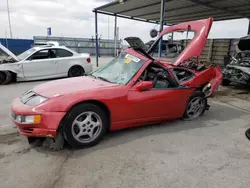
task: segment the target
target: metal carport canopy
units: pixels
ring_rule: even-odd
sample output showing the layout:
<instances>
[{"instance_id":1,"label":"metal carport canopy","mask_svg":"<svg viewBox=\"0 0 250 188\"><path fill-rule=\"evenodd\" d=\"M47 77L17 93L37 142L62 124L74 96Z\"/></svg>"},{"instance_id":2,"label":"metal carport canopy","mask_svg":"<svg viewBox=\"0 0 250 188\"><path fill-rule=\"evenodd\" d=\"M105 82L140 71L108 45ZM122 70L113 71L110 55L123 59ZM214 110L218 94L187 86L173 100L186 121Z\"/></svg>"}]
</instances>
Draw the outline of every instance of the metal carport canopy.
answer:
<instances>
[{"instance_id":1,"label":"metal carport canopy","mask_svg":"<svg viewBox=\"0 0 250 188\"><path fill-rule=\"evenodd\" d=\"M108 15L115 16L115 29L116 27L116 18L118 17L130 19L140 21L152 23L160 24L160 31L162 31L164 25L171 25L183 22L194 20L205 19L203 18L213 17L215 21L235 19L244 18L250 18L250 0L116 0L114 1L94 9L93 12L95 12L95 20L96 56L96 62L98 67L99 46L98 48L98 33L97 14L103 14ZM116 28L114 36L116 41ZM159 48L159 57L161 52ZM250 24L249 26L249 33L250 31Z\"/></svg>"},{"instance_id":2,"label":"metal carport canopy","mask_svg":"<svg viewBox=\"0 0 250 188\"><path fill-rule=\"evenodd\" d=\"M216 21L233 19L244 18L250 18L250 0L165 0L165 9L164 24L169 25L192 20L205 19L203 18L213 17L215 22ZM160 23L161 0L117 0L112 2L96 8L92 11L99 13L141 21L153 23Z\"/></svg>"}]
</instances>

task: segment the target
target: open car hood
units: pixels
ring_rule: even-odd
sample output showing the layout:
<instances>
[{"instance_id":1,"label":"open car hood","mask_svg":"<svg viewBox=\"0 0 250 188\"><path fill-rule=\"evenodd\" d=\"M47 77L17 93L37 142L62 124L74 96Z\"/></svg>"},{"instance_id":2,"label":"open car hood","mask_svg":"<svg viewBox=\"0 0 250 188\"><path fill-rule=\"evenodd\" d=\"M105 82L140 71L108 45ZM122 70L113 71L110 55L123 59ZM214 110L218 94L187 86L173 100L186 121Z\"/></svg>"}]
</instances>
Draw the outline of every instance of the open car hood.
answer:
<instances>
[{"instance_id":1,"label":"open car hood","mask_svg":"<svg viewBox=\"0 0 250 188\"><path fill-rule=\"evenodd\" d=\"M16 60L14 61L19 61L17 57L18 56L16 56L9 50L0 43L0 61L10 56L11 58L12 56L12 59Z\"/></svg>"},{"instance_id":2,"label":"open car hood","mask_svg":"<svg viewBox=\"0 0 250 188\"><path fill-rule=\"evenodd\" d=\"M206 43L207 38L213 22L213 18L208 18L208 19L186 22L171 26L163 30L159 35L156 40L157 41L164 35L168 33L172 33L172 32L189 30L195 32L195 36L194 37L191 41L181 53L175 60L173 63L173 65L177 66L184 61L194 57L200 56ZM133 49L140 49L144 51L144 56L146 51L148 51L146 46L139 37L128 37L123 40L126 40ZM150 56L147 52L147 56L150 57Z\"/></svg>"},{"instance_id":3,"label":"open car hood","mask_svg":"<svg viewBox=\"0 0 250 188\"><path fill-rule=\"evenodd\" d=\"M137 37L126 37L124 40L132 47L130 48L137 49L141 49L146 52L147 50L147 48L143 41L139 38Z\"/></svg>"},{"instance_id":4,"label":"open car hood","mask_svg":"<svg viewBox=\"0 0 250 188\"><path fill-rule=\"evenodd\" d=\"M213 18L208 18L208 19L186 22L171 26L163 30L158 37L157 40L164 35L168 33L173 33L171 32L187 30L193 31L195 32L195 36L176 59L173 64L173 65L177 66L184 61L194 57L200 56L206 43L207 38L213 22Z\"/></svg>"}]
</instances>

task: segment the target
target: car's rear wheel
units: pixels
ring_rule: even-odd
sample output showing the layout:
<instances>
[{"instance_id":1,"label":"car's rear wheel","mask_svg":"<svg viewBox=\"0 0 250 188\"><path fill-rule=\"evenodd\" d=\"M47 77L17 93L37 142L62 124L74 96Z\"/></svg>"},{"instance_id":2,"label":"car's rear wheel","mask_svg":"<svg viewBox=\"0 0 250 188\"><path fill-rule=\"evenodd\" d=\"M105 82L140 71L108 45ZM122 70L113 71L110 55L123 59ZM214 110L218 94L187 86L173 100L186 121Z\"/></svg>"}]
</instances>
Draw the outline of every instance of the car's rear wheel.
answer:
<instances>
[{"instance_id":1,"label":"car's rear wheel","mask_svg":"<svg viewBox=\"0 0 250 188\"><path fill-rule=\"evenodd\" d=\"M184 115L184 119L187 120L191 120L196 118L203 114L205 112L207 104L207 99L205 97L204 93L200 91L196 91L190 98L185 111Z\"/></svg>"},{"instance_id":2,"label":"car's rear wheel","mask_svg":"<svg viewBox=\"0 0 250 188\"><path fill-rule=\"evenodd\" d=\"M68 143L74 147L78 146L85 147L89 147L97 144L101 139L105 133L107 129L108 125L108 118L104 111L98 106L88 103L84 103L86 104L80 104L75 107L68 113L63 122L63 130L65 138L68 142Z\"/></svg>"},{"instance_id":3,"label":"car's rear wheel","mask_svg":"<svg viewBox=\"0 0 250 188\"><path fill-rule=\"evenodd\" d=\"M71 67L68 73L69 78L70 77L74 77L83 76L85 72L83 68L80 66L75 66Z\"/></svg>"},{"instance_id":4,"label":"car's rear wheel","mask_svg":"<svg viewBox=\"0 0 250 188\"><path fill-rule=\"evenodd\" d=\"M12 79L12 74L8 71L0 71L0 85L6 85L10 83Z\"/></svg>"}]
</instances>

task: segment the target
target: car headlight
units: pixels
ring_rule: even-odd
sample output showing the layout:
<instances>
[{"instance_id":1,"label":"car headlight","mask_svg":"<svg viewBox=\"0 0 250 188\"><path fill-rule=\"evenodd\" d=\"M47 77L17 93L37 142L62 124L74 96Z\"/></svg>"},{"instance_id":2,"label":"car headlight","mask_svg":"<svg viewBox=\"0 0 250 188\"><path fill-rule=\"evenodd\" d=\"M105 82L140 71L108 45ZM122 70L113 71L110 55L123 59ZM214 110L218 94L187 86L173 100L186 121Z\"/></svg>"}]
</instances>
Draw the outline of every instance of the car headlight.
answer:
<instances>
[{"instance_id":1,"label":"car headlight","mask_svg":"<svg viewBox=\"0 0 250 188\"><path fill-rule=\"evenodd\" d=\"M27 100L25 104L32 106L38 105L46 101L47 99L48 101L48 98L38 95L37 95L33 97L28 100Z\"/></svg>"},{"instance_id":2,"label":"car headlight","mask_svg":"<svg viewBox=\"0 0 250 188\"><path fill-rule=\"evenodd\" d=\"M24 123L34 123L34 124L42 122L41 121L41 115L30 115L28 116L23 116L24 118L23 117Z\"/></svg>"},{"instance_id":3,"label":"car headlight","mask_svg":"<svg viewBox=\"0 0 250 188\"><path fill-rule=\"evenodd\" d=\"M12 114L12 118L16 121L20 123L27 124L36 124L41 122L41 115L26 115L28 116L22 115L15 115L13 112Z\"/></svg>"}]
</instances>

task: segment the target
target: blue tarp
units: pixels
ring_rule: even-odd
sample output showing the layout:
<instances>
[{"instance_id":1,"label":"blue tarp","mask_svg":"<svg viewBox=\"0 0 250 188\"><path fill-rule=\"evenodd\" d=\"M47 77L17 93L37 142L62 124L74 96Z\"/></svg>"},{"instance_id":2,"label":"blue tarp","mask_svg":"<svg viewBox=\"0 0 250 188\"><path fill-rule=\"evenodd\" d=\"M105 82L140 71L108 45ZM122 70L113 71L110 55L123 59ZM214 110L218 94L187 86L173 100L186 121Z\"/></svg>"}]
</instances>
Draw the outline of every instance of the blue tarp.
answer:
<instances>
[{"instance_id":1,"label":"blue tarp","mask_svg":"<svg viewBox=\"0 0 250 188\"><path fill-rule=\"evenodd\" d=\"M34 42L34 40L26 39L10 39L0 38L0 43L10 50L13 53L17 55L27 50L33 46Z\"/></svg>"}]
</instances>

